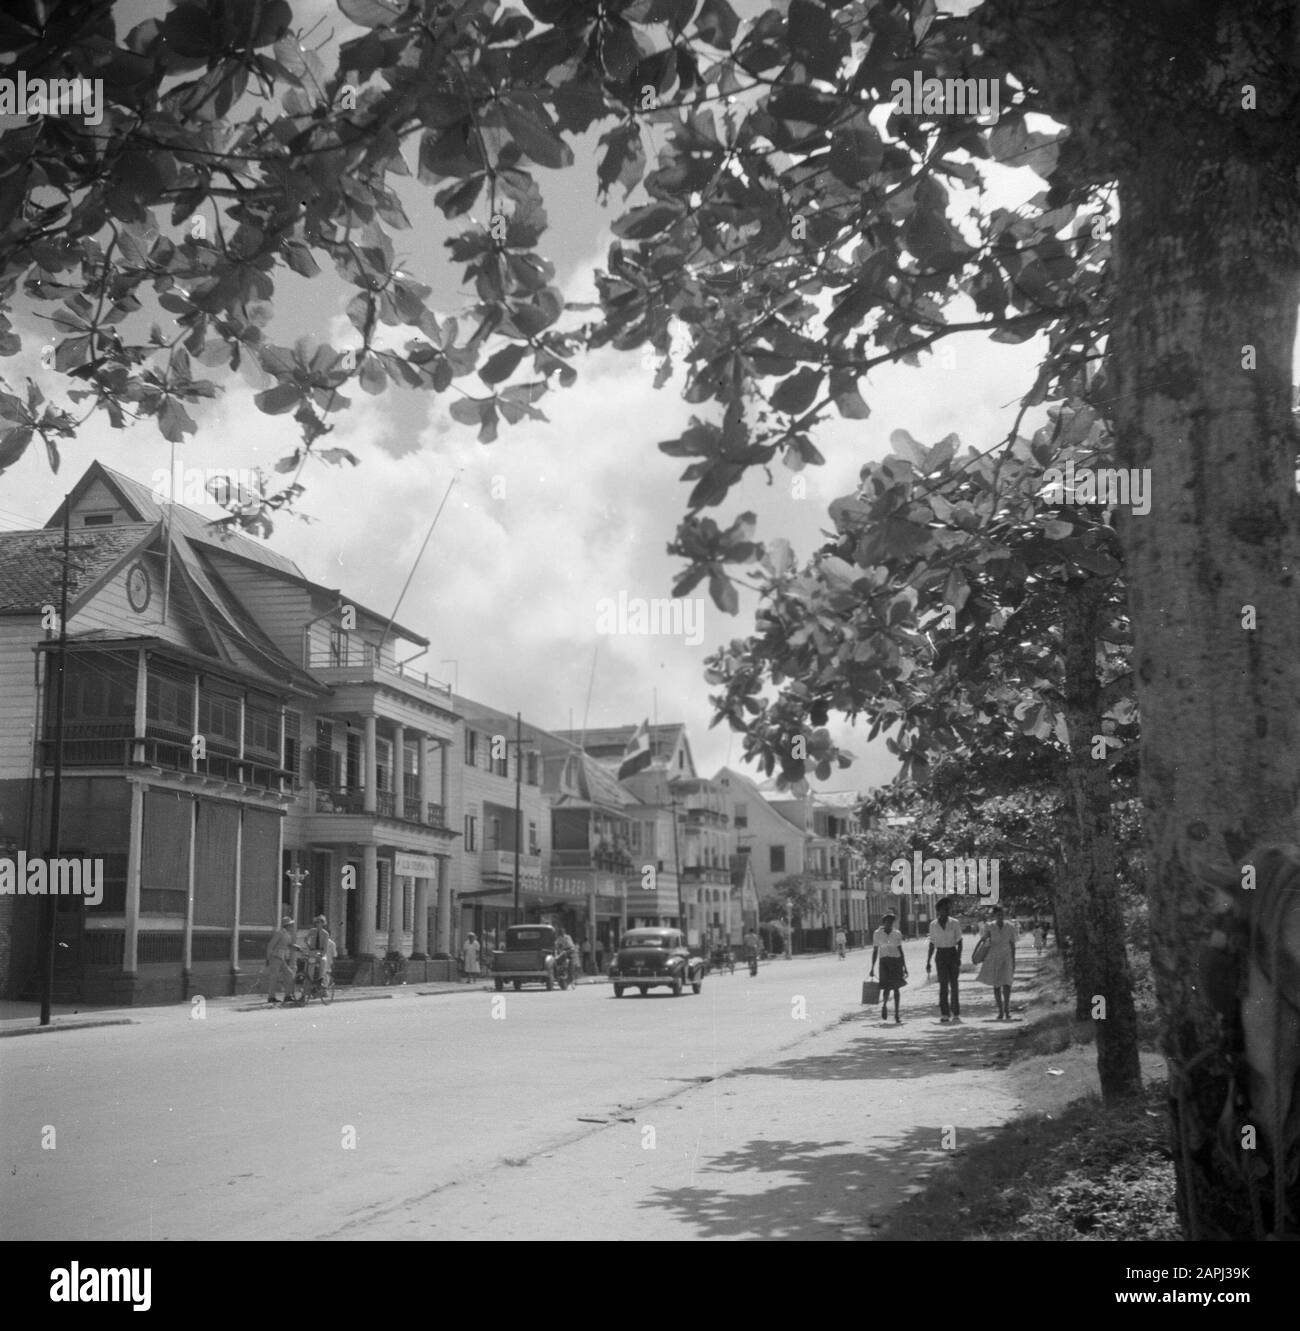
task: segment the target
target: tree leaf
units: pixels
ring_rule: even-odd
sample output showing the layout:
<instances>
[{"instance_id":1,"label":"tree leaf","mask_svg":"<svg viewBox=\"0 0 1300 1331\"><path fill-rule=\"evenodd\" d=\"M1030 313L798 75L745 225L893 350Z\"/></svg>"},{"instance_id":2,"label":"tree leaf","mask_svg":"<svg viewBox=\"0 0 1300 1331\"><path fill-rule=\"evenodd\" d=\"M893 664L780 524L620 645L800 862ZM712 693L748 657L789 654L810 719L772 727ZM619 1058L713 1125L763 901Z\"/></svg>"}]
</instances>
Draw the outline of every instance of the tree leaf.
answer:
<instances>
[{"instance_id":1,"label":"tree leaf","mask_svg":"<svg viewBox=\"0 0 1300 1331\"><path fill-rule=\"evenodd\" d=\"M0 435L0 475L22 457L30 443L33 436L32 427L18 427L9 430Z\"/></svg>"},{"instance_id":2,"label":"tree leaf","mask_svg":"<svg viewBox=\"0 0 1300 1331\"><path fill-rule=\"evenodd\" d=\"M798 415L807 410L817 396L824 378L824 371L805 366L782 382L771 395L770 402L774 409L792 415Z\"/></svg>"},{"instance_id":3,"label":"tree leaf","mask_svg":"<svg viewBox=\"0 0 1300 1331\"><path fill-rule=\"evenodd\" d=\"M507 128L518 147L533 161L542 166L555 169L571 166L574 160L572 149L558 134L551 123L541 102L531 97L527 105L520 105L522 94L515 94L501 101L501 113Z\"/></svg>"},{"instance_id":4,"label":"tree leaf","mask_svg":"<svg viewBox=\"0 0 1300 1331\"><path fill-rule=\"evenodd\" d=\"M406 5L398 2L389 3L384 0L338 0L339 7L346 17L360 26L371 29L391 25L405 12Z\"/></svg>"},{"instance_id":5,"label":"tree leaf","mask_svg":"<svg viewBox=\"0 0 1300 1331\"><path fill-rule=\"evenodd\" d=\"M637 240L646 239L665 231L684 215L684 209L680 204L668 201L661 201L632 209L617 219L611 228L615 235L626 239Z\"/></svg>"},{"instance_id":6,"label":"tree leaf","mask_svg":"<svg viewBox=\"0 0 1300 1331\"><path fill-rule=\"evenodd\" d=\"M255 395L254 401L259 410L267 414L284 414L294 410L302 400L302 389L295 383L280 383Z\"/></svg>"},{"instance_id":7,"label":"tree leaf","mask_svg":"<svg viewBox=\"0 0 1300 1331\"><path fill-rule=\"evenodd\" d=\"M496 384L508 378L517 368L529 348L524 344L512 343L495 352L478 372L481 379L488 384Z\"/></svg>"}]
</instances>

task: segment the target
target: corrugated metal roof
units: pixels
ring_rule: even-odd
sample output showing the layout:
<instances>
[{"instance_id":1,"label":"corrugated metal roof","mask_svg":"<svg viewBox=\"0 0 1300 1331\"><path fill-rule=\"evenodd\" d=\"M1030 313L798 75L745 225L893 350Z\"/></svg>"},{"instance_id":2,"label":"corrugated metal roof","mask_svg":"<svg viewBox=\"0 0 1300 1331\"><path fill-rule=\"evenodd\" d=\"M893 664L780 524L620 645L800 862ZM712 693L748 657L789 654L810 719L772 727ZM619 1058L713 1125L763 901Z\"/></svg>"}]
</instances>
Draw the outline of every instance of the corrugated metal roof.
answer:
<instances>
[{"instance_id":1,"label":"corrugated metal roof","mask_svg":"<svg viewBox=\"0 0 1300 1331\"><path fill-rule=\"evenodd\" d=\"M169 514L172 529L194 541L216 546L301 579L305 576L294 562L252 537L215 527L212 519L177 503L164 503L149 486L96 461L78 484L88 483L95 468L116 487L129 508L133 509L139 520L154 522ZM62 507L50 523L62 521Z\"/></svg>"}]
</instances>

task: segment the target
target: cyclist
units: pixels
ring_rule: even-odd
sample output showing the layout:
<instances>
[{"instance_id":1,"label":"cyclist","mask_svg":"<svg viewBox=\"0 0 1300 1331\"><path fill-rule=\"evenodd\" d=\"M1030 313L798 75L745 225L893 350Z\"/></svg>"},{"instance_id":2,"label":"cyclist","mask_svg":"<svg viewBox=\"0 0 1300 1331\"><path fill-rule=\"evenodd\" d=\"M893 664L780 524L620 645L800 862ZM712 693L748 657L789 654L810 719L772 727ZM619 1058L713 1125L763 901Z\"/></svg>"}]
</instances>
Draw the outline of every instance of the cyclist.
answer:
<instances>
[{"instance_id":1,"label":"cyclist","mask_svg":"<svg viewBox=\"0 0 1300 1331\"><path fill-rule=\"evenodd\" d=\"M327 983L331 974L333 961L336 955L336 946L328 930L326 917L319 915L314 918L313 927L305 936L305 946L308 954L307 977L309 984Z\"/></svg>"},{"instance_id":2,"label":"cyclist","mask_svg":"<svg viewBox=\"0 0 1300 1331\"><path fill-rule=\"evenodd\" d=\"M760 941L756 932L751 929L745 933L743 941L746 962L750 965L751 970L755 969L760 955Z\"/></svg>"},{"instance_id":3,"label":"cyclist","mask_svg":"<svg viewBox=\"0 0 1300 1331\"><path fill-rule=\"evenodd\" d=\"M556 944L557 963L567 965L570 982L576 985L576 981L578 973L578 950L576 944L565 928L561 926Z\"/></svg>"}]
</instances>

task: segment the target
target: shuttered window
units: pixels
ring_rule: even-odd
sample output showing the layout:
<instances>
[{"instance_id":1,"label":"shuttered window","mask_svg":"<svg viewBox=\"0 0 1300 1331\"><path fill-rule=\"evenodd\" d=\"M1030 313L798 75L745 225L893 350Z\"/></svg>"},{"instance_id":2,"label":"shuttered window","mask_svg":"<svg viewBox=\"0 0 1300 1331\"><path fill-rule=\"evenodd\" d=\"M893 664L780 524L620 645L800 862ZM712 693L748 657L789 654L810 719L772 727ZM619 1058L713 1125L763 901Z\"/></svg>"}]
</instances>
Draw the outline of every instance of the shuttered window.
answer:
<instances>
[{"instance_id":1,"label":"shuttered window","mask_svg":"<svg viewBox=\"0 0 1300 1331\"><path fill-rule=\"evenodd\" d=\"M189 797L179 797L171 792L149 791L145 794L141 865L141 911L184 916L188 892L189 846L193 825L195 801Z\"/></svg>"},{"instance_id":2,"label":"shuttered window","mask_svg":"<svg viewBox=\"0 0 1300 1331\"><path fill-rule=\"evenodd\" d=\"M241 857L241 924L256 925L276 925L280 916L279 843L280 815L270 811L245 808L243 812L243 827Z\"/></svg>"},{"instance_id":3,"label":"shuttered window","mask_svg":"<svg viewBox=\"0 0 1300 1331\"><path fill-rule=\"evenodd\" d=\"M206 926L232 926L234 920L236 850L240 810L237 806L201 801L198 806L195 837L194 924Z\"/></svg>"}]
</instances>

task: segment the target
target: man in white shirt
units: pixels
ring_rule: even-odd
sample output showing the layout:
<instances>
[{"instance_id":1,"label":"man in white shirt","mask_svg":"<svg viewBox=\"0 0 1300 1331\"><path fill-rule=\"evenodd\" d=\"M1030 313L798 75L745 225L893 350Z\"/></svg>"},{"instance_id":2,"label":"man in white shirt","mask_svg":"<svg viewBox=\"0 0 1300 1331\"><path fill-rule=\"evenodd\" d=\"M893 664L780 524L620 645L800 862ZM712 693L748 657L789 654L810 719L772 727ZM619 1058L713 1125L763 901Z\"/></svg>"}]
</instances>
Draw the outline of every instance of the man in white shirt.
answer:
<instances>
[{"instance_id":1,"label":"man in white shirt","mask_svg":"<svg viewBox=\"0 0 1300 1331\"><path fill-rule=\"evenodd\" d=\"M927 975L931 972L932 959L937 962L939 984L940 1022L946 1024L962 1024L959 1015L959 979L963 939L960 922L950 918L951 902L949 898L943 898L936 903L937 918L929 925L929 948L926 965Z\"/></svg>"}]
</instances>

